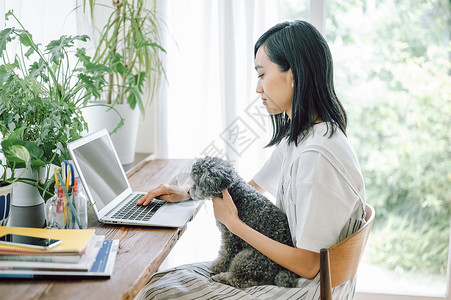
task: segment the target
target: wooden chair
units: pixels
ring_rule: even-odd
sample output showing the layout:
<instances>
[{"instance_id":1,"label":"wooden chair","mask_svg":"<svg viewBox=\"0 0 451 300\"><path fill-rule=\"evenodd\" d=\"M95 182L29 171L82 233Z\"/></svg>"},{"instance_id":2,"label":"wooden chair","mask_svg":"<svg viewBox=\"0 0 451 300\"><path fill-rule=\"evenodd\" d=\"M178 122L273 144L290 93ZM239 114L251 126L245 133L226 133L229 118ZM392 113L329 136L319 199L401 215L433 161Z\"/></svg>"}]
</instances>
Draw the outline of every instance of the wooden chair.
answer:
<instances>
[{"instance_id":1,"label":"wooden chair","mask_svg":"<svg viewBox=\"0 0 451 300\"><path fill-rule=\"evenodd\" d=\"M332 288L336 287L353 278L356 274L358 267L360 261L375 217L375 212L373 207L367 204L366 207L366 224L356 232L340 242L327 249L321 249L320 254L320 290L321 300L332 300Z\"/></svg>"}]
</instances>

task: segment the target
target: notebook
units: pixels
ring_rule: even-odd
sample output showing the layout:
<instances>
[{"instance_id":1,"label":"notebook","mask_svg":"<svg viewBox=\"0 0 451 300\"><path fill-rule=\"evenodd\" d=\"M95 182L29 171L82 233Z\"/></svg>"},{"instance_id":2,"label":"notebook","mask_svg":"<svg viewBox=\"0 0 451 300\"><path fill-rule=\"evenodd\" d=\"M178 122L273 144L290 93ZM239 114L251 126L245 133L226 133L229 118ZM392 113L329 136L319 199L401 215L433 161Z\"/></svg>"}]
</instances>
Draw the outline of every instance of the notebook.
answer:
<instances>
[{"instance_id":1,"label":"notebook","mask_svg":"<svg viewBox=\"0 0 451 300\"><path fill-rule=\"evenodd\" d=\"M144 196L148 191L133 192L118 157L107 130L104 129L69 143L68 148L77 172L98 219L100 223L166 227L182 227L192 218L204 201L188 199L177 203L170 203L162 200L154 199L146 206L138 206L136 202L138 198Z\"/></svg>"}]
</instances>

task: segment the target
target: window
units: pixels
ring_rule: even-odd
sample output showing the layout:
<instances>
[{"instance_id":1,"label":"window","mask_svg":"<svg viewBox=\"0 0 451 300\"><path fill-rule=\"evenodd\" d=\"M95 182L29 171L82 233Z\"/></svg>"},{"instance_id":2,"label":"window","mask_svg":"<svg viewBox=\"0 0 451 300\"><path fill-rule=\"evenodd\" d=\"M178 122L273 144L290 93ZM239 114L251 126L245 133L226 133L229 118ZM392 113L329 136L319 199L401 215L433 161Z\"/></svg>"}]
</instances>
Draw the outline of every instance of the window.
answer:
<instances>
[{"instance_id":1,"label":"window","mask_svg":"<svg viewBox=\"0 0 451 300\"><path fill-rule=\"evenodd\" d=\"M449 282L448 257L450 233L451 201L451 179L450 140L451 116L450 38L451 6L449 1L366 0L342 1L294 1L284 0L288 9L282 19L305 19L311 3L323 10L323 14L310 11L309 16L323 15L323 20L310 19L312 23L324 24L324 34L330 46L334 60L336 89L349 114L348 134L359 157L367 189L367 201L376 208L377 216L359 272L357 291L368 291L381 294L373 299L383 299L381 293L398 294L393 299L401 299L403 295L416 295L445 296ZM369 293L360 299L368 299Z\"/></svg>"}]
</instances>

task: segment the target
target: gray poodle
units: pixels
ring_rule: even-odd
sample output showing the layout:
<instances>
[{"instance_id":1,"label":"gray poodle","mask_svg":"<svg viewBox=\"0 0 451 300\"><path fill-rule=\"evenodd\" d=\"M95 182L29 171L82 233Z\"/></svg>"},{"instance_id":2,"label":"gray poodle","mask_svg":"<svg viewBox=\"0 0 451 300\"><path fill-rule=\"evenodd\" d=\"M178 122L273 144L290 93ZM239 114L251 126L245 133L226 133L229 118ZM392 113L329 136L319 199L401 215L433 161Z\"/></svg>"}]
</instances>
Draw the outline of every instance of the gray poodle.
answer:
<instances>
[{"instance_id":1,"label":"gray poodle","mask_svg":"<svg viewBox=\"0 0 451 300\"><path fill-rule=\"evenodd\" d=\"M257 191L240 177L230 163L217 157L207 157L196 160L192 167L191 177L194 182L190 189L190 194L193 198L200 199L209 198L213 196L222 198L222 190L227 188L237 208L239 218L249 226L266 236L289 246L293 246L292 240L286 215L269 200ZM212 272L216 274L212 276L215 281L241 288L259 285L276 285L286 287L295 287L299 276L276 263L262 254L239 237L233 234L221 223L217 222L221 234L222 242L218 257L213 263L211 267Z\"/></svg>"}]
</instances>

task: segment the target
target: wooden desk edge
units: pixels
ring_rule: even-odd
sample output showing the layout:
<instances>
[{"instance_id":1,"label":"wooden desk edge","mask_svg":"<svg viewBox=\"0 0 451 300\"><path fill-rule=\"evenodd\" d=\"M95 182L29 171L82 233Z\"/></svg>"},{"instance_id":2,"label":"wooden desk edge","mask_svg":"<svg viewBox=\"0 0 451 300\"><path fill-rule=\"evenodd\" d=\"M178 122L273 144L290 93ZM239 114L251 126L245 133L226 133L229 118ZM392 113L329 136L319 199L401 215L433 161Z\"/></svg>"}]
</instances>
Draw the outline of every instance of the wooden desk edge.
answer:
<instances>
[{"instance_id":1,"label":"wooden desk edge","mask_svg":"<svg viewBox=\"0 0 451 300\"><path fill-rule=\"evenodd\" d=\"M175 245L181 235L181 233L186 226L186 224L183 228L179 228L173 235L170 240L154 261L146 269L143 273L141 273L137 280L130 289L122 294L122 300L130 300L135 298L141 290L148 282L153 275L157 272L159 267Z\"/></svg>"}]
</instances>

